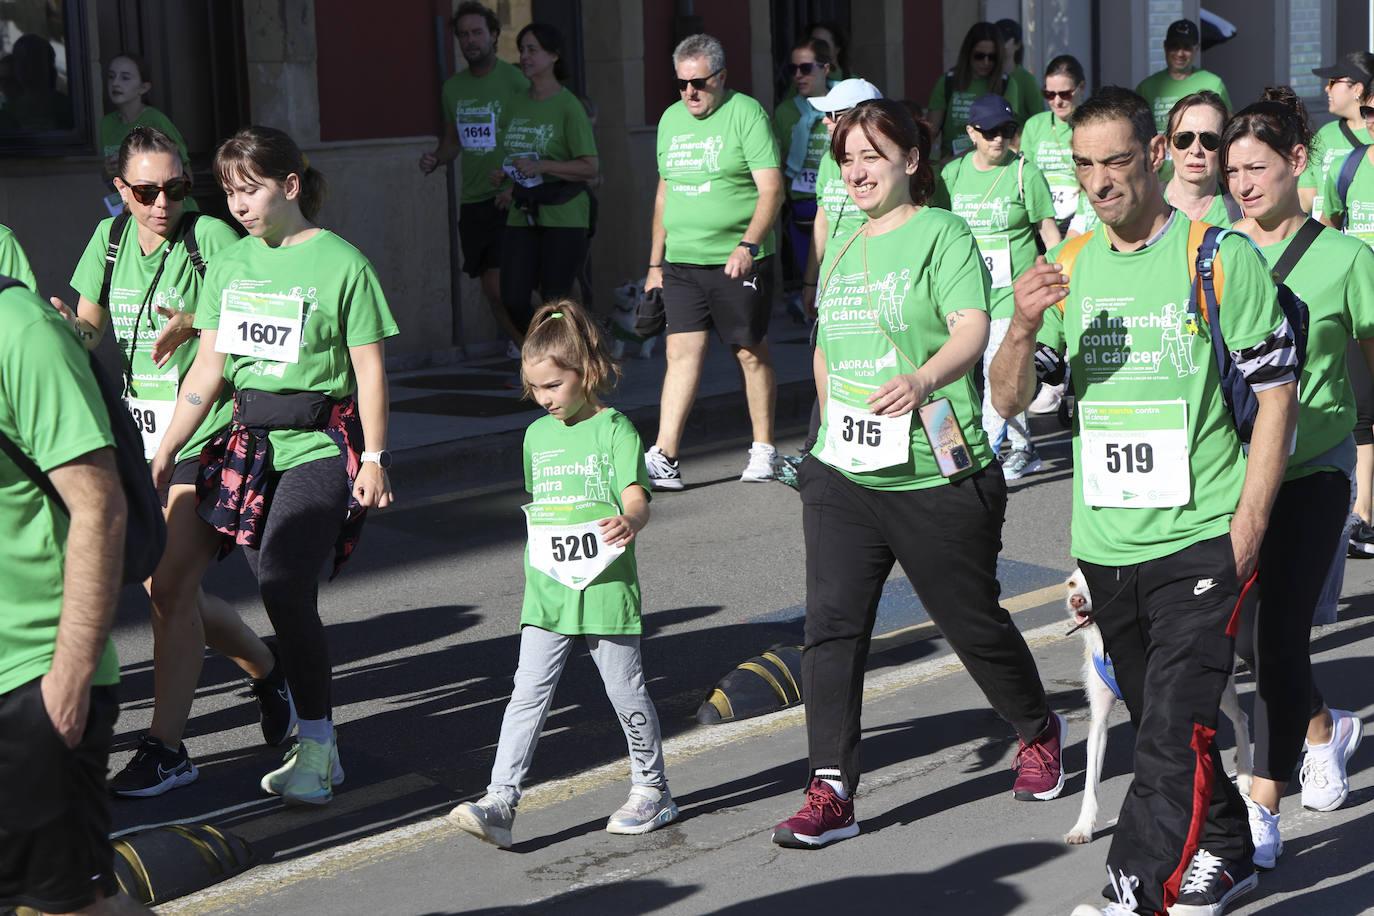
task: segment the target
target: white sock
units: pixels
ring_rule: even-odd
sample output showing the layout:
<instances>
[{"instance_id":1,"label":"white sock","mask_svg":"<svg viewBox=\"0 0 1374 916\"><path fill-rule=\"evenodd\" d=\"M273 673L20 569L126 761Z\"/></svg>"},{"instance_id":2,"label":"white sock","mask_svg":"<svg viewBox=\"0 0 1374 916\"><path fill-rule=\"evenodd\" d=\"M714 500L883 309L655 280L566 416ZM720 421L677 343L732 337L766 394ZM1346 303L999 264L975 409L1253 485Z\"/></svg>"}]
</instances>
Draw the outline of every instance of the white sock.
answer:
<instances>
[{"instance_id":1,"label":"white sock","mask_svg":"<svg viewBox=\"0 0 1374 916\"><path fill-rule=\"evenodd\" d=\"M816 769L813 775L828 784L842 800L848 798L848 794L844 787L842 779L842 773L836 769Z\"/></svg>"},{"instance_id":2,"label":"white sock","mask_svg":"<svg viewBox=\"0 0 1374 916\"><path fill-rule=\"evenodd\" d=\"M323 744L327 743L332 739L333 727L331 720L326 718L318 719L303 719L298 719L298 737L302 739L310 739Z\"/></svg>"}]
</instances>

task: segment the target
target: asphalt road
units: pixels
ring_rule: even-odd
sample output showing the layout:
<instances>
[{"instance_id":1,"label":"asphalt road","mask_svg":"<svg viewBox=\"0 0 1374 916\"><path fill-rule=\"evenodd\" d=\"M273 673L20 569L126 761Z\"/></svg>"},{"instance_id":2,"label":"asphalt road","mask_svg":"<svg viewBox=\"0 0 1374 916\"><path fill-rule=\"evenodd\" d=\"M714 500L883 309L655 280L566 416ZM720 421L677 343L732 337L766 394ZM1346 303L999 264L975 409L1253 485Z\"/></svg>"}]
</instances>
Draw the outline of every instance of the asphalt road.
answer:
<instances>
[{"instance_id":1,"label":"asphalt road","mask_svg":"<svg viewBox=\"0 0 1374 916\"><path fill-rule=\"evenodd\" d=\"M877 629L894 632L870 664L859 838L815 854L780 850L768 843L768 829L797 809L807 770L801 709L709 729L695 725L694 712L718 677L767 646L799 642L804 585L797 495L779 484L739 484L747 442L706 446L683 457L686 492L658 495L638 552L645 597L645 665L667 739L669 778L684 815L680 823L641 838L609 837L601 827L626 793L625 747L586 651L575 652L564 675L515 825L516 847L505 853L474 841L438 818L456 802L483 792L516 659L524 493L508 484L467 491L460 480L396 478L401 504L372 518L353 561L320 595L335 665L335 712L347 782L323 810L292 811L258 794L257 781L279 754L260 745L254 711L231 664L211 655L186 740L202 774L198 783L155 799L115 802L116 830L177 820L213 821L251 841L265 863L240 877L162 908L169 913L320 911L414 913L478 912L636 913L779 912L873 905L903 913L1056 914L1097 897L1111 823L1129 777L1131 730L1122 708L1113 715L1097 841L1067 848L1061 838L1076 817L1083 777L1074 775L1063 798L1046 804L1015 803L1010 796L1014 735L992 713L924 617L897 569ZM1052 586L1069 570L1067 445L1061 437L1041 443L1048 467L1013 489L1003 549L1004 598L1035 652L1053 706L1070 717L1067 768L1082 771L1086 708L1077 679L1081 657ZM1288 851L1242 912L1359 913L1374 889L1368 858L1371 753L1363 746L1354 759L1354 792L1342 811L1317 816L1287 799L1283 824ZM1350 563L1341 622L1317 632L1318 677L1332 701L1368 716L1374 702L1368 671L1374 564ZM112 764L121 766L151 715L151 649L144 603L130 594L115 632L124 668L124 711ZM207 586L233 601L260 632L268 629L241 556L215 567Z\"/></svg>"}]
</instances>

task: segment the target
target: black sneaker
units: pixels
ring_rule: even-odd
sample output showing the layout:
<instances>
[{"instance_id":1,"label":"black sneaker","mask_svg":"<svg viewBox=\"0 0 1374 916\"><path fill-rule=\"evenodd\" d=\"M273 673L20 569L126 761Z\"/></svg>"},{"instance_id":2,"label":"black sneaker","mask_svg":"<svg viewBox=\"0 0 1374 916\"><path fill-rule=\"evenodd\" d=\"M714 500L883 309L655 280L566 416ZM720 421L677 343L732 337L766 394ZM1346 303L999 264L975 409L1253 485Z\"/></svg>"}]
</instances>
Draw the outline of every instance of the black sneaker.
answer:
<instances>
[{"instance_id":1,"label":"black sneaker","mask_svg":"<svg viewBox=\"0 0 1374 916\"><path fill-rule=\"evenodd\" d=\"M1258 878L1252 861L1228 862L1199 847L1194 856L1184 880L1176 903L1169 910L1170 916L1222 916L1230 903L1257 886Z\"/></svg>"},{"instance_id":2,"label":"black sneaker","mask_svg":"<svg viewBox=\"0 0 1374 916\"><path fill-rule=\"evenodd\" d=\"M278 660L267 678L249 680L249 692L257 701L260 711L260 723L265 745L276 747L288 740L297 725L297 715L284 674ZM269 644L275 660L277 655L275 646Z\"/></svg>"},{"instance_id":3,"label":"black sneaker","mask_svg":"<svg viewBox=\"0 0 1374 916\"><path fill-rule=\"evenodd\" d=\"M174 788L190 784L198 778L198 770L189 758L184 745L177 751L171 751L160 740L146 735L141 741L132 759L118 774L109 781L109 790L113 796L129 798L158 796Z\"/></svg>"},{"instance_id":4,"label":"black sneaker","mask_svg":"<svg viewBox=\"0 0 1374 916\"><path fill-rule=\"evenodd\" d=\"M1374 556L1374 528L1356 516L1352 516L1353 527L1349 538L1348 549L1348 557L1364 559Z\"/></svg>"}]
</instances>

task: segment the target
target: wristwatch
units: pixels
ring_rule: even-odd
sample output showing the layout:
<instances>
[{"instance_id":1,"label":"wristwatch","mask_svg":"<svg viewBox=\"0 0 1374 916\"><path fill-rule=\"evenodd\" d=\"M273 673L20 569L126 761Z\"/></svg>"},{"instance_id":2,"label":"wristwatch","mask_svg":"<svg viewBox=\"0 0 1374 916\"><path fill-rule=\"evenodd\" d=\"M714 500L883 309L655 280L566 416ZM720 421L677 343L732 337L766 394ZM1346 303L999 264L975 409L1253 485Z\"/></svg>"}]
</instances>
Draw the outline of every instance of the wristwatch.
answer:
<instances>
[{"instance_id":1,"label":"wristwatch","mask_svg":"<svg viewBox=\"0 0 1374 916\"><path fill-rule=\"evenodd\" d=\"M368 462L374 463L384 470L389 468L392 464L392 454L388 451L384 449L377 451L363 451L360 456L361 462L367 463Z\"/></svg>"},{"instance_id":2,"label":"wristwatch","mask_svg":"<svg viewBox=\"0 0 1374 916\"><path fill-rule=\"evenodd\" d=\"M746 249L753 258L757 258L759 254L760 248L758 244L752 243L745 241L741 241L737 247L742 247Z\"/></svg>"}]
</instances>

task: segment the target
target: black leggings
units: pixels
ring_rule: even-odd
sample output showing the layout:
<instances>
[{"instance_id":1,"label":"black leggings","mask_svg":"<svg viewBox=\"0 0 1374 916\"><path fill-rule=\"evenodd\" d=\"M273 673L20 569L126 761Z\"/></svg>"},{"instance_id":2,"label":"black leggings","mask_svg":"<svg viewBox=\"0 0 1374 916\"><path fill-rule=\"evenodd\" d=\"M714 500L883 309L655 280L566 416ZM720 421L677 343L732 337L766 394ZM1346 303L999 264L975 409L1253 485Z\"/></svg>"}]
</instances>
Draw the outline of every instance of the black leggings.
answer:
<instances>
[{"instance_id":1,"label":"black leggings","mask_svg":"<svg viewBox=\"0 0 1374 916\"><path fill-rule=\"evenodd\" d=\"M1236 651L1251 666L1256 678L1253 730L1255 776L1288 783L1300 759L1309 721L1325 704L1311 674L1309 635L1316 604L1336 550L1343 549L1341 535L1348 511L1349 479L1337 471L1324 471L1284 483L1277 494L1259 556L1258 601L1248 598L1242 606Z\"/></svg>"},{"instance_id":2,"label":"black leggings","mask_svg":"<svg viewBox=\"0 0 1374 916\"><path fill-rule=\"evenodd\" d=\"M544 301L569 293L579 276L588 251L588 236L585 228L507 226L502 243L500 289L502 302L517 330L525 333L534 314L530 296L537 289Z\"/></svg>"},{"instance_id":3,"label":"black leggings","mask_svg":"<svg viewBox=\"0 0 1374 916\"><path fill-rule=\"evenodd\" d=\"M323 719L331 716L330 680L331 668L323 624L318 613L318 576L340 532L350 496L342 456L313 460L276 475L258 548L245 550L249 565L258 580L263 603L277 635L282 665L299 715L302 719Z\"/></svg>"}]
</instances>

